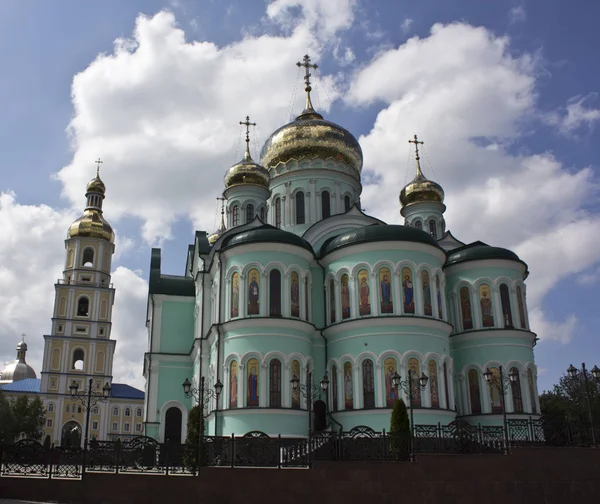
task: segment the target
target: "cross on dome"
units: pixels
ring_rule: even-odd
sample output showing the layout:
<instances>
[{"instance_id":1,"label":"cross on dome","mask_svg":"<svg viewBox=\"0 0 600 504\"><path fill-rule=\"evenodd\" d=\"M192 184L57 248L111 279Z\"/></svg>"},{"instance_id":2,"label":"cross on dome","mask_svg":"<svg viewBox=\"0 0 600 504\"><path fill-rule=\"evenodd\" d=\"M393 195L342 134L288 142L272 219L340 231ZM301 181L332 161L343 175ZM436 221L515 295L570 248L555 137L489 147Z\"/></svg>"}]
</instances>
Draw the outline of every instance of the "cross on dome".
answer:
<instances>
[{"instance_id":1,"label":"cross on dome","mask_svg":"<svg viewBox=\"0 0 600 504\"><path fill-rule=\"evenodd\" d=\"M305 110L303 114L308 111L314 111L314 109L311 100L310 93L312 89L310 82L310 78L312 74L310 72L311 68L316 70L318 67L318 65L311 63L311 58L307 53L303 58L303 62L298 62L296 63L298 67L305 67L305 74L304 79L305 83L306 101Z\"/></svg>"},{"instance_id":2,"label":"cross on dome","mask_svg":"<svg viewBox=\"0 0 600 504\"><path fill-rule=\"evenodd\" d=\"M417 136L415 133L414 138L414 140L408 140L409 143L414 143L415 145L416 160L417 166L417 176L423 176L420 165L420 158L418 145L420 144L423 145L424 143L423 141L419 141Z\"/></svg>"},{"instance_id":3,"label":"cross on dome","mask_svg":"<svg viewBox=\"0 0 600 504\"><path fill-rule=\"evenodd\" d=\"M103 164L103 162L99 157L95 162L97 165L97 176L99 176L100 163L101 164Z\"/></svg>"},{"instance_id":4,"label":"cross on dome","mask_svg":"<svg viewBox=\"0 0 600 504\"><path fill-rule=\"evenodd\" d=\"M250 141L249 136L250 126L256 126L256 122L250 122L249 117L250 116L246 116L246 120L244 122L240 121L239 124L241 125L245 125L246 127L246 139L245 137L246 144L245 159L249 159L251 158L249 150L249 143Z\"/></svg>"}]
</instances>

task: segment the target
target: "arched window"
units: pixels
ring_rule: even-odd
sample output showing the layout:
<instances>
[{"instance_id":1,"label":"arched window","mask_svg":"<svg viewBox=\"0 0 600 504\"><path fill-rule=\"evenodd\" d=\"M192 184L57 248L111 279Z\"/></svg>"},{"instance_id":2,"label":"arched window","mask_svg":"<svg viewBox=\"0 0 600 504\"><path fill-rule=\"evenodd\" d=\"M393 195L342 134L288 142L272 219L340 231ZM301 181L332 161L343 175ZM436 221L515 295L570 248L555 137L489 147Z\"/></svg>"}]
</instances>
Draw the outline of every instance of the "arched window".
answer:
<instances>
[{"instance_id":1,"label":"arched window","mask_svg":"<svg viewBox=\"0 0 600 504\"><path fill-rule=\"evenodd\" d=\"M266 210L264 206L263 205L260 209L260 217L261 221L265 222L266 218Z\"/></svg>"},{"instance_id":2,"label":"arched window","mask_svg":"<svg viewBox=\"0 0 600 504\"><path fill-rule=\"evenodd\" d=\"M518 305L520 324L521 329L526 329L526 323L525 318L524 305L522 293L522 290L520 286L517 286L516 290Z\"/></svg>"},{"instance_id":3,"label":"arched window","mask_svg":"<svg viewBox=\"0 0 600 504\"><path fill-rule=\"evenodd\" d=\"M363 408L375 408L375 402L373 368L373 362L369 359L363 360L362 368L363 390Z\"/></svg>"},{"instance_id":4,"label":"arched window","mask_svg":"<svg viewBox=\"0 0 600 504\"><path fill-rule=\"evenodd\" d=\"M84 368L84 350L79 348L80 349L76 349L73 353L72 364L72 369L79 370L83 370Z\"/></svg>"},{"instance_id":5,"label":"arched window","mask_svg":"<svg viewBox=\"0 0 600 504\"><path fill-rule=\"evenodd\" d=\"M486 284L482 284L479 288L480 305L481 309L482 319L482 323L483 327L494 327L494 320L493 305L490 286Z\"/></svg>"},{"instance_id":6,"label":"arched window","mask_svg":"<svg viewBox=\"0 0 600 504\"><path fill-rule=\"evenodd\" d=\"M450 409L449 392L449 378L448 374L447 365L445 361L443 364L444 387L446 406L447 409Z\"/></svg>"},{"instance_id":7,"label":"arched window","mask_svg":"<svg viewBox=\"0 0 600 504\"><path fill-rule=\"evenodd\" d=\"M473 329L473 325L471 303L470 293L468 287L465 286L460 289L460 295L461 315L463 330L468 330Z\"/></svg>"},{"instance_id":8,"label":"arched window","mask_svg":"<svg viewBox=\"0 0 600 504\"><path fill-rule=\"evenodd\" d=\"M253 219L254 221L254 205L250 204L247 204L246 207L246 223L250 223Z\"/></svg>"},{"instance_id":9,"label":"arched window","mask_svg":"<svg viewBox=\"0 0 600 504\"><path fill-rule=\"evenodd\" d=\"M291 393L291 407L294 409L300 409L300 390L292 388ZM291 376L300 379L301 375L300 364L298 360L293 360L291 364Z\"/></svg>"},{"instance_id":10,"label":"arched window","mask_svg":"<svg viewBox=\"0 0 600 504\"><path fill-rule=\"evenodd\" d=\"M347 212L349 211L351 207L351 203L350 198L347 194L344 198L344 204L345 212Z\"/></svg>"},{"instance_id":11,"label":"arched window","mask_svg":"<svg viewBox=\"0 0 600 504\"><path fill-rule=\"evenodd\" d=\"M84 296L83 296L79 298L77 306L77 316L81 316L85 317L89 316L89 305L90 303L88 298Z\"/></svg>"},{"instance_id":12,"label":"arched window","mask_svg":"<svg viewBox=\"0 0 600 504\"><path fill-rule=\"evenodd\" d=\"M411 375L412 391L412 407L420 408L422 406L421 393L421 389L419 385L420 372L419 363L417 359L413 357L408 360L408 369Z\"/></svg>"},{"instance_id":13,"label":"arched window","mask_svg":"<svg viewBox=\"0 0 600 504\"><path fill-rule=\"evenodd\" d=\"M422 230L422 222L420 220L416 220L418 221L415 221L415 223L414 227L419 230Z\"/></svg>"},{"instance_id":14,"label":"arched window","mask_svg":"<svg viewBox=\"0 0 600 504\"><path fill-rule=\"evenodd\" d=\"M236 360L232 360L230 366L230 373L229 380L230 378L229 399L229 408L238 408L238 364Z\"/></svg>"},{"instance_id":15,"label":"arched window","mask_svg":"<svg viewBox=\"0 0 600 504\"><path fill-rule=\"evenodd\" d=\"M295 196L296 206L296 224L304 224L306 219L305 218L305 200L303 191L298 191Z\"/></svg>"},{"instance_id":16,"label":"arched window","mask_svg":"<svg viewBox=\"0 0 600 504\"><path fill-rule=\"evenodd\" d=\"M119 414L119 408L115 406L114 408L113 406L113 410L112 415L114 416L118 416Z\"/></svg>"},{"instance_id":17,"label":"arched window","mask_svg":"<svg viewBox=\"0 0 600 504\"><path fill-rule=\"evenodd\" d=\"M94 258L94 250L90 247L86 247L83 252L82 257L82 266L87 267L91 267L93 266Z\"/></svg>"},{"instance_id":18,"label":"arched window","mask_svg":"<svg viewBox=\"0 0 600 504\"><path fill-rule=\"evenodd\" d=\"M337 412L338 408L338 392L337 388L338 382L337 371L337 367L333 364L331 371L331 380L332 402L332 410Z\"/></svg>"},{"instance_id":19,"label":"arched window","mask_svg":"<svg viewBox=\"0 0 600 504\"><path fill-rule=\"evenodd\" d=\"M239 207L238 205L234 205L232 209L232 226L234 226L234 227L239 225Z\"/></svg>"},{"instance_id":20,"label":"arched window","mask_svg":"<svg viewBox=\"0 0 600 504\"><path fill-rule=\"evenodd\" d=\"M299 285L300 282L298 273L295 271L293 271L290 276L291 282L290 291L290 295L291 307L290 305L291 312L291 316L298 318L300 317L300 307L299 300L300 296Z\"/></svg>"},{"instance_id":21,"label":"arched window","mask_svg":"<svg viewBox=\"0 0 600 504\"><path fill-rule=\"evenodd\" d=\"M246 401L247 407L259 407L259 372L260 366L258 360L255 358L250 358L246 364L247 373L246 388Z\"/></svg>"},{"instance_id":22,"label":"arched window","mask_svg":"<svg viewBox=\"0 0 600 504\"><path fill-rule=\"evenodd\" d=\"M323 219L329 217L331 214L331 210L330 193L327 191L322 191L321 195L322 213L322 217Z\"/></svg>"},{"instance_id":23,"label":"arched window","mask_svg":"<svg viewBox=\"0 0 600 504\"><path fill-rule=\"evenodd\" d=\"M278 269L274 269L270 272L269 279L269 294L270 316L275 317L281 317L281 274Z\"/></svg>"},{"instance_id":24,"label":"arched window","mask_svg":"<svg viewBox=\"0 0 600 504\"><path fill-rule=\"evenodd\" d=\"M130 408L125 408L124 412L124 416L127 417L131 416L131 412Z\"/></svg>"},{"instance_id":25,"label":"arched window","mask_svg":"<svg viewBox=\"0 0 600 504\"><path fill-rule=\"evenodd\" d=\"M281 407L281 363L278 359L274 359L270 361L269 372L269 406L273 408L277 408Z\"/></svg>"},{"instance_id":26,"label":"arched window","mask_svg":"<svg viewBox=\"0 0 600 504\"><path fill-rule=\"evenodd\" d=\"M433 239L437 239L437 231L436 224L435 220L431 219L429 222L429 226L430 234L431 235Z\"/></svg>"},{"instance_id":27,"label":"arched window","mask_svg":"<svg viewBox=\"0 0 600 504\"><path fill-rule=\"evenodd\" d=\"M54 403L49 403L48 406L47 411L50 412L54 412Z\"/></svg>"},{"instance_id":28,"label":"arched window","mask_svg":"<svg viewBox=\"0 0 600 504\"><path fill-rule=\"evenodd\" d=\"M136 413L136 417L142 417L142 410L141 408L137 408Z\"/></svg>"},{"instance_id":29,"label":"arched window","mask_svg":"<svg viewBox=\"0 0 600 504\"><path fill-rule=\"evenodd\" d=\"M349 410L354 409L353 392L353 373L352 364L349 362L345 362L343 366L343 376L344 398L344 409Z\"/></svg>"},{"instance_id":30,"label":"arched window","mask_svg":"<svg viewBox=\"0 0 600 504\"><path fill-rule=\"evenodd\" d=\"M282 227L281 226L281 198L277 197L275 201L275 226L278 228Z\"/></svg>"},{"instance_id":31,"label":"arched window","mask_svg":"<svg viewBox=\"0 0 600 504\"><path fill-rule=\"evenodd\" d=\"M437 367L437 363L432 359L428 362L428 366L430 395L431 408L439 408L440 404L439 399L439 388Z\"/></svg>"},{"instance_id":32,"label":"arched window","mask_svg":"<svg viewBox=\"0 0 600 504\"><path fill-rule=\"evenodd\" d=\"M529 390L530 399L531 403L531 412L534 414L538 414L537 403L535 392L535 389L532 369L530 367L527 371L527 378Z\"/></svg>"},{"instance_id":33,"label":"arched window","mask_svg":"<svg viewBox=\"0 0 600 504\"><path fill-rule=\"evenodd\" d=\"M521 392L520 374L517 369L518 368L514 367L510 369L510 373L516 375L516 380L511 382L511 388L513 404L513 411L516 413L521 413L525 410L523 409L522 390Z\"/></svg>"},{"instance_id":34,"label":"arched window","mask_svg":"<svg viewBox=\"0 0 600 504\"><path fill-rule=\"evenodd\" d=\"M468 374L469 398L470 398L471 414L481 414L481 408L480 385L479 374L476 369L471 369Z\"/></svg>"},{"instance_id":35,"label":"arched window","mask_svg":"<svg viewBox=\"0 0 600 504\"><path fill-rule=\"evenodd\" d=\"M505 284L500 284L500 292L501 304L503 315L503 322L505 328L512 328L513 326L512 315L510 303L510 299L508 286Z\"/></svg>"}]
</instances>

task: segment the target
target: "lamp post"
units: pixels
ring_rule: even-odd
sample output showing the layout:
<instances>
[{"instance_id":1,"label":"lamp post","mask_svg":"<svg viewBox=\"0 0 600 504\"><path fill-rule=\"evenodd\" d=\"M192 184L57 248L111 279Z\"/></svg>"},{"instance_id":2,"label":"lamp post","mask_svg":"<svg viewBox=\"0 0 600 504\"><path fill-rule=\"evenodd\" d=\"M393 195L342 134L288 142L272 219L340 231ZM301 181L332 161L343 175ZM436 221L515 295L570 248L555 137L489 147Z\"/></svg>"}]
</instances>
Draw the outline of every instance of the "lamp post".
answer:
<instances>
[{"instance_id":1,"label":"lamp post","mask_svg":"<svg viewBox=\"0 0 600 504\"><path fill-rule=\"evenodd\" d=\"M215 398L217 402L222 391L223 385L218 378L213 390L205 387L205 379L202 375L199 388L194 388L187 377L182 385L184 392L186 398L195 398L200 410L199 424L198 428L199 432L197 449L198 461L198 476L200 472L201 458L201 449L203 441L204 430L203 421L205 417L204 412L211 398Z\"/></svg>"},{"instance_id":2,"label":"lamp post","mask_svg":"<svg viewBox=\"0 0 600 504\"><path fill-rule=\"evenodd\" d=\"M587 397L588 413L591 426L592 444L593 448L596 446L595 429L595 424L592 406L592 401L591 394L589 388L589 383L585 363L582 363L582 372L584 379L584 385ZM569 376L573 379L575 379L579 371L571 364L567 370ZM598 381L600 380L600 369L596 364L591 371L593 378Z\"/></svg>"},{"instance_id":3,"label":"lamp post","mask_svg":"<svg viewBox=\"0 0 600 504\"><path fill-rule=\"evenodd\" d=\"M71 398L81 403L85 409L86 413L84 448L83 467L85 471L86 456L88 445L89 425L91 409L99 403L106 403L110 397L111 391L111 387L108 382L106 382L100 393L93 390L93 378L90 378L88 382L88 386L87 390L78 391L80 385L74 380L69 387Z\"/></svg>"},{"instance_id":4,"label":"lamp post","mask_svg":"<svg viewBox=\"0 0 600 504\"><path fill-rule=\"evenodd\" d=\"M309 373L307 383L305 384L300 384L300 380L298 376L294 374L290 381L293 392L299 392L307 399L308 421L308 435L309 443L310 445L311 433L311 422L312 404L315 399L315 397L320 399L321 394L324 393L326 397L329 384L328 376L326 372L320 383L317 385L312 382L312 373Z\"/></svg>"},{"instance_id":5,"label":"lamp post","mask_svg":"<svg viewBox=\"0 0 600 504\"><path fill-rule=\"evenodd\" d=\"M493 372L488 368L486 370L483 374L485 379L491 387L496 386L500 392L502 404L503 418L503 432L506 454L509 449L508 440L507 417L506 412L506 394L511 383L515 382L518 378L518 371L514 367L507 377L509 378L504 377L503 368L500 364L499 369L499 375L495 376Z\"/></svg>"},{"instance_id":6,"label":"lamp post","mask_svg":"<svg viewBox=\"0 0 600 504\"><path fill-rule=\"evenodd\" d=\"M398 390L402 389L407 393L409 398L410 412L410 453L411 461L413 458L413 446L414 430L413 397L413 385L414 379L412 370L408 369L408 377L406 380L402 380L400 376L396 371L392 377L392 386ZM423 390L426 388L429 377L423 373L417 381L415 385L419 387L419 390ZM398 392L398 398L400 395Z\"/></svg>"}]
</instances>

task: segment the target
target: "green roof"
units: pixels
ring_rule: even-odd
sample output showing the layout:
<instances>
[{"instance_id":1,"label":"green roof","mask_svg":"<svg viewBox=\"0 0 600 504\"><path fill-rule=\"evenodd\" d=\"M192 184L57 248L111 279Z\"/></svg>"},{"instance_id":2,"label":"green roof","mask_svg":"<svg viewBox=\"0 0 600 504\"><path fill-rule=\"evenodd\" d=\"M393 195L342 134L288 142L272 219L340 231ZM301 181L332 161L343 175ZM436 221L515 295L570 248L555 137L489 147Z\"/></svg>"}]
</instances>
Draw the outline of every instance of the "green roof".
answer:
<instances>
[{"instance_id":1,"label":"green roof","mask_svg":"<svg viewBox=\"0 0 600 504\"><path fill-rule=\"evenodd\" d=\"M480 241L478 241L465 246L455 249L448 253L445 266L449 266L468 261L485 260L509 260L518 262L524 265L527 271L527 264L519 258L517 254L507 249L499 247L492 247Z\"/></svg>"},{"instance_id":2,"label":"green roof","mask_svg":"<svg viewBox=\"0 0 600 504\"><path fill-rule=\"evenodd\" d=\"M303 248L313 253L313 250L309 242L294 233L288 232L269 225L264 225L251 229L246 229L238 233L227 236L222 240L220 247L221 250L235 246L253 243L283 243Z\"/></svg>"},{"instance_id":3,"label":"green roof","mask_svg":"<svg viewBox=\"0 0 600 504\"><path fill-rule=\"evenodd\" d=\"M426 232L413 227L400 225L374 224L341 234L326 241L321 248L321 256L324 256L338 249L345 247L364 243L389 241L406 242L417 242L432 246L440 250L441 249L435 240Z\"/></svg>"},{"instance_id":4,"label":"green roof","mask_svg":"<svg viewBox=\"0 0 600 504\"><path fill-rule=\"evenodd\" d=\"M153 248L151 252L151 259L149 285L149 294L161 294L177 296L195 296L195 286L194 281L191 277L172 275L162 275L160 270L161 268L161 250L157 248Z\"/></svg>"}]
</instances>

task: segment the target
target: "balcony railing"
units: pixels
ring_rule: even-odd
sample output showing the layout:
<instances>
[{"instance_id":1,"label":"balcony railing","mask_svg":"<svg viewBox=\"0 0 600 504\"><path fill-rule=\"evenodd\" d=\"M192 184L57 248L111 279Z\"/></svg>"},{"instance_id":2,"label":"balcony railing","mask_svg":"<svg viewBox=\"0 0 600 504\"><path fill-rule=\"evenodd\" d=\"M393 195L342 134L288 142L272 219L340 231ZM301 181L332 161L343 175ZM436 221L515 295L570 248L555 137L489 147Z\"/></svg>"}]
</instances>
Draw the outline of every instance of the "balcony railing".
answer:
<instances>
[{"instance_id":1,"label":"balcony railing","mask_svg":"<svg viewBox=\"0 0 600 504\"><path fill-rule=\"evenodd\" d=\"M99 282L86 281L78 280L70 280L58 279L56 283L62 285L69 285L89 287L97 288L100 287L109 288L113 289L113 283Z\"/></svg>"}]
</instances>

